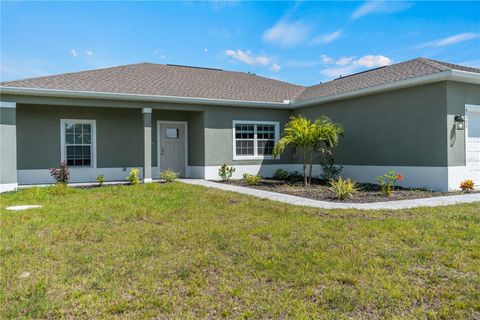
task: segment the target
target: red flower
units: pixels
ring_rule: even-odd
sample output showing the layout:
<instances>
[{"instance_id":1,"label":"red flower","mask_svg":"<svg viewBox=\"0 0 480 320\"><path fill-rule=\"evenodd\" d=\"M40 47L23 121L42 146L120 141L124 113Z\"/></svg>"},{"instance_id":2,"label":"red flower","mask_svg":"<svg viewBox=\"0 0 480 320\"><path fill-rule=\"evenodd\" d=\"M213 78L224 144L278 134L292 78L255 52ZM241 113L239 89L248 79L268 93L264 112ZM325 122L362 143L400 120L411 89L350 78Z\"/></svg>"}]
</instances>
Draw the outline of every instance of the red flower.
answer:
<instances>
[{"instance_id":1,"label":"red flower","mask_svg":"<svg viewBox=\"0 0 480 320\"><path fill-rule=\"evenodd\" d=\"M402 175L398 174L397 176L397 180L399 181L403 180L404 177Z\"/></svg>"}]
</instances>

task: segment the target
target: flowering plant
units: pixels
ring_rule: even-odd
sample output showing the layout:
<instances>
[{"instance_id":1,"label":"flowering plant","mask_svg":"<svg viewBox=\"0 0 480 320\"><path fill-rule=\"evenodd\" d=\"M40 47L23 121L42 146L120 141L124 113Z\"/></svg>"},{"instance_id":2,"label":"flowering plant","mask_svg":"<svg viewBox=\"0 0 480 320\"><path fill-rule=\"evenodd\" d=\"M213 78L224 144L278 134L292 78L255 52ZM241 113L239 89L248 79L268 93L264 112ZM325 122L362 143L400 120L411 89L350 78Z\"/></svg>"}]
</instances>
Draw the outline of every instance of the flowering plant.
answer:
<instances>
[{"instance_id":1,"label":"flowering plant","mask_svg":"<svg viewBox=\"0 0 480 320\"><path fill-rule=\"evenodd\" d=\"M66 161L62 161L60 164L60 168L51 168L50 171L51 176L55 179L56 183L61 184L67 184L70 178L70 172L68 167Z\"/></svg>"},{"instance_id":2,"label":"flowering plant","mask_svg":"<svg viewBox=\"0 0 480 320\"><path fill-rule=\"evenodd\" d=\"M383 194L388 197L392 194L394 190L395 184L397 181L401 181L405 178L400 174L395 171L392 170L387 173L381 176L377 176L377 181L380 185L382 194Z\"/></svg>"}]
</instances>

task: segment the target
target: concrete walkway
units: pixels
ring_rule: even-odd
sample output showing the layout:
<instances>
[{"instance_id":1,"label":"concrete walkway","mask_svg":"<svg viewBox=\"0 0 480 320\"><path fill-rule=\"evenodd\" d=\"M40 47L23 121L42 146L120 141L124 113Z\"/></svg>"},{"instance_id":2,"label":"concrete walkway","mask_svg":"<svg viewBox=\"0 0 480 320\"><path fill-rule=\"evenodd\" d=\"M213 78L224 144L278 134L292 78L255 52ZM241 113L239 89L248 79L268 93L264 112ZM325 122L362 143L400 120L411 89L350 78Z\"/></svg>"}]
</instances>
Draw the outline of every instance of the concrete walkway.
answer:
<instances>
[{"instance_id":1,"label":"concrete walkway","mask_svg":"<svg viewBox=\"0 0 480 320\"><path fill-rule=\"evenodd\" d=\"M254 196L265 199L282 202L295 205L312 207L326 209L348 209L371 210L378 210L385 209L394 210L421 207L429 207L444 206L462 203L480 202L480 193L457 195L417 199L382 202L370 203L345 203L322 201L315 200L296 196L288 195L251 188L237 186L198 179L180 179L179 181L189 184L235 192Z\"/></svg>"}]
</instances>

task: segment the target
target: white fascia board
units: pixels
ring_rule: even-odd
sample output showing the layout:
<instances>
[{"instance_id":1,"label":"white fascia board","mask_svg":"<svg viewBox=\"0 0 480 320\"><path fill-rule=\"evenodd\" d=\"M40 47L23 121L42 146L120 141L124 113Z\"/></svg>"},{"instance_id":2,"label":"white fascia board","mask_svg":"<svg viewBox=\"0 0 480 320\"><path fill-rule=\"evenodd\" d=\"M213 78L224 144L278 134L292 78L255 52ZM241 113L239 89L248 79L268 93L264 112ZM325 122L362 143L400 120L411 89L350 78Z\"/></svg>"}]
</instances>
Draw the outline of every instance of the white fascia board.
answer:
<instances>
[{"instance_id":1,"label":"white fascia board","mask_svg":"<svg viewBox=\"0 0 480 320\"><path fill-rule=\"evenodd\" d=\"M231 106L235 106L261 108L269 108L290 109L290 103L276 102L246 101L240 100L216 99L188 97L166 96L135 94L114 93L87 91L61 90L55 89L30 88L0 86L0 94L30 95L39 96L47 96L71 98L81 98L104 99L153 102L174 103L193 104Z\"/></svg>"}]
</instances>

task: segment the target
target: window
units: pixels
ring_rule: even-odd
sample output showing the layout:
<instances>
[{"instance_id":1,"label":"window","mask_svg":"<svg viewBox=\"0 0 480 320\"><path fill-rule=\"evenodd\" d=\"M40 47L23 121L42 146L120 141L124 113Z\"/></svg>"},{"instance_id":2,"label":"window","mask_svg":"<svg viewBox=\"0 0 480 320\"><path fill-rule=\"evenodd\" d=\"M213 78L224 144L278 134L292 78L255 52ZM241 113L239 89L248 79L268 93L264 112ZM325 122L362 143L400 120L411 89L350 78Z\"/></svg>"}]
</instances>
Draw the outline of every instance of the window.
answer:
<instances>
[{"instance_id":1,"label":"window","mask_svg":"<svg viewBox=\"0 0 480 320\"><path fill-rule=\"evenodd\" d=\"M165 131L165 137L168 139L178 139L179 136L179 132L178 128L166 128Z\"/></svg>"},{"instance_id":2,"label":"window","mask_svg":"<svg viewBox=\"0 0 480 320\"><path fill-rule=\"evenodd\" d=\"M272 157L273 149L278 138L278 128L279 124L276 122L264 122L242 121L233 121L234 135L234 159L253 159L270 158Z\"/></svg>"},{"instance_id":3,"label":"window","mask_svg":"<svg viewBox=\"0 0 480 320\"><path fill-rule=\"evenodd\" d=\"M61 120L62 132L62 160L66 161L68 166L89 167L95 167L95 156L94 158L95 150L95 120Z\"/></svg>"}]
</instances>

